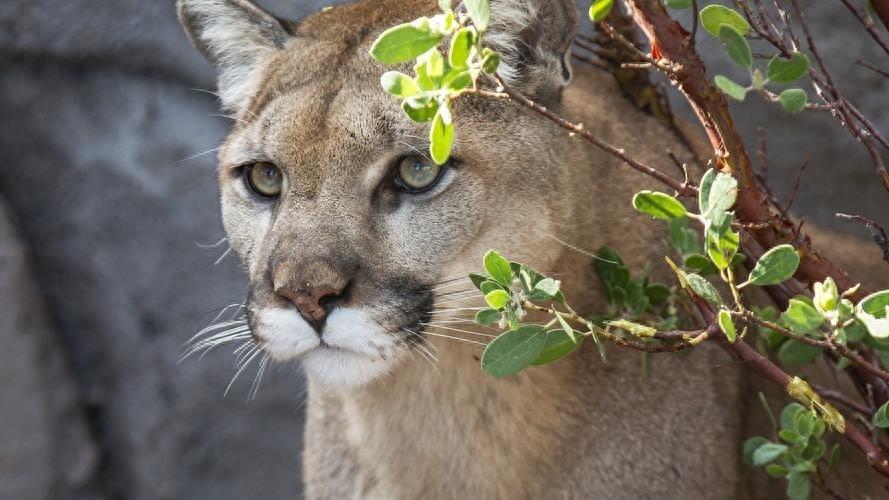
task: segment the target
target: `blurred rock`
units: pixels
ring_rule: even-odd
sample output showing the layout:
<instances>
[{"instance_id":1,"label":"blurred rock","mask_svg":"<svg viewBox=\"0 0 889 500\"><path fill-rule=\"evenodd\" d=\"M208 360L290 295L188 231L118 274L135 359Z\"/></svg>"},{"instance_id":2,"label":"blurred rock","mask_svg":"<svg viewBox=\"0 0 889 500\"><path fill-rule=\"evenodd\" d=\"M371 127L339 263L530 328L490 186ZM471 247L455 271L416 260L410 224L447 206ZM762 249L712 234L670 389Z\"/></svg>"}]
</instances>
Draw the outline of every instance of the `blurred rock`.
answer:
<instances>
[{"instance_id":1,"label":"blurred rock","mask_svg":"<svg viewBox=\"0 0 889 500\"><path fill-rule=\"evenodd\" d=\"M39 284L31 271L25 247L12 223L5 201L0 198L0 302L4 305L0 318L0 381L0 443L0 498L47 500L55 498L78 499L100 498L97 480L97 450L88 433L85 416L78 397L79 390L54 333L50 327Z\"/></svg>"},{"instance_id":2,"label":"blurred rock","mask_svg":"<svg viewBox=\"0 0 889 500\"><path fill-rule=\"evenodd\" d=\"M246 283L232 256L212 265L227 247L201 248L223 238L215 186L215 152L227 128L211 95L191 88L214 89L211 68L190 47L174 16L173 0L6 0L0 4L0 195L7 198L23 241L9 237L8 223L0 223L0 299L4 305L0 320L2 389L0 393L0 498L242 499L299 497L303 381L293 367L279 368L249 404L245 400L253 374L250 370L225 400L221 395L233 373L231 356L223 351L177 364L184 341L213 318L221 306L242 301ZM884 197L859 146L824 112L788 118L777 106L750 99L734 109L754 151L753 127L764 124L769 132L770 170L779 194L786 195L805 156L812 159L794 210L835 227L834 208L885 219ZM839 2L817 2L811 6L815 32L849 96L867 110L889 110L889 82L852 63L859 57L879 61L872 44ZM262 0L276 15L296 19L335 1ZM699 45L709 62L723 59L721 46L702 37ZM889 129L889 113L872 113L883 131ZM24 247L31 251L33 274L23 266ZM716 62L715 71L735 75L738 69ZM840 225L846 233L863 234L861 228Z\"/></svg>"}]
</instances>

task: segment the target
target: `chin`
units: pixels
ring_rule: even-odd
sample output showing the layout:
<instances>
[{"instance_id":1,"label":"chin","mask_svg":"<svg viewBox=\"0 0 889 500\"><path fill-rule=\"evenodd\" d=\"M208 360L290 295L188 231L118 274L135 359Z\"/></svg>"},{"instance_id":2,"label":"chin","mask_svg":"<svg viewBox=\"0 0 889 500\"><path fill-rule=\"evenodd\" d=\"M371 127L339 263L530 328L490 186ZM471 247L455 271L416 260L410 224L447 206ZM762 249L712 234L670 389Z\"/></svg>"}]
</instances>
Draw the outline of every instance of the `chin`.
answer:
<instances>
[{"instance_id":1,"label":"chin","mask_svg":"<svg viewBox=\"0 0 889 500\"><path fill-rule=\"evenodd\" d=\"M321 336L294 310L274 308L257 311L256 316L256 333L264 349L273 360L280 362L299 360L310 379L330 388L351 389L360 387L390 372L400 359L403 349L398 346L398 342L364 310L344 308L333 311L327 320Z\"/></svg>"},{"instance_id":2,"label":"chin","mask_svg":"<svg viewBox=\"0 0 889 500\"><path fill-rule=\"evenodd\" d=\"M396 362L393 358L384 359L377 357L370 357L364 354L331 347L320 347L305 354L301 359L301 363L308 377L324 386L339 389L354 389L366 385L372 381L389 373Z\"/></svg>"}]
</instances>

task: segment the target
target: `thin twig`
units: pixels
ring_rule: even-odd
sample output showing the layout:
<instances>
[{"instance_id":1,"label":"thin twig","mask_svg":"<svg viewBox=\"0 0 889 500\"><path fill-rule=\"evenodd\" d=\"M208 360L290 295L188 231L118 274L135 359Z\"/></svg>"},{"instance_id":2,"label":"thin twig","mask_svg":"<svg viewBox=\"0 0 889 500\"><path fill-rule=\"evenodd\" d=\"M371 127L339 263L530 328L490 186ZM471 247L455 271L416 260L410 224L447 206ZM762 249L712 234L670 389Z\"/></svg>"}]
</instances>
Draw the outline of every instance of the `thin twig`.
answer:
<instances>
[{"instance_id":1,"label":"thin twig","mask_svg":"<svg viewBox=\"0 0 889 500\"><path fill-rule=\"evenodd\" d=\"M839 218L854 220L864 224L870 233L873 240L881 249L883 254L882 259L889 263L889 239L885 230L878 224L874 221L860 215L853 215L841 213L836 213L835 216Z\"/></svg>"}]
</instances>

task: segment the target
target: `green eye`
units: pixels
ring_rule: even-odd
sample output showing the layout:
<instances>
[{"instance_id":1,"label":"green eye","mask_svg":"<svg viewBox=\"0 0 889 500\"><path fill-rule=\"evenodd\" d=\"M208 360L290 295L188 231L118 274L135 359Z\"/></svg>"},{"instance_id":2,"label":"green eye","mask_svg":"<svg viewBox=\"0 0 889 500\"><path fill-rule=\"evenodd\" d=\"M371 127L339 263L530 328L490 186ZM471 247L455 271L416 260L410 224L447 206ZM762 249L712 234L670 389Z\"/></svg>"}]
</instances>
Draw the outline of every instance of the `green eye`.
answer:
<instances>
[{"instance_id":1,"label":"green eye","mask_svg":"<svg viewBox=\"0 0 889 500\"><path fill-rule=\"evenodd\" d=\"M273 164L266 162L258 162L247 166L245 170L245 176L250 189L261 196L266 197L275 197L279 196L282 187L283 177L281 171Z\"/></svg>"},{"instance_id":2,"label":"green eye","mask_svg":"<svg viewBox=\"0 0 889 500\"><path fill-rule=\"evenodd\" d=\"M402 188L410 192L420 192L429 188L435 184L440 177L443 167L428 159L420 157L411 156L402 159L398 162L396 182Z\"/></svg>"}]
</instances>

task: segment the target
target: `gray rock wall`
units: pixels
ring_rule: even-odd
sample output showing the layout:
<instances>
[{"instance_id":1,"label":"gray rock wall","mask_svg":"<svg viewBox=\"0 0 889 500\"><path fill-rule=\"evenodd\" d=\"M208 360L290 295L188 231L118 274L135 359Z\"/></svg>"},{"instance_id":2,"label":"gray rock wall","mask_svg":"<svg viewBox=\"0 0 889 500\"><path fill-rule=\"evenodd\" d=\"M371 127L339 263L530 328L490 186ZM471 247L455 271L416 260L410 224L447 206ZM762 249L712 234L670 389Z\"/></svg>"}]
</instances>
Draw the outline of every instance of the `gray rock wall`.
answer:
<instances>
[{"instance_id":1,"label":"gray rock wall","mask_svg":"<svg viewBox=\"0 0 889 500\"><path fill-rule=\"evenodd\" d=\"M195 89L213 89L211 70L190 47L175 20L172 0L7 0L0 7L0 201L0 371L0 498L71 498L184 499L299 498L303 383L293 366L275 370L254 401L246 402L252 371L225 399L221 395L233 372L231 356L225 351L177 364L183 343L224 305L242 301L246 281L231 256L214 265L226 247L202 248L223 238L216 199L214 153L228 126L217 114L213 96ZM788 190L798 164L809 153L813 161L797 202L797 211L822 222L831 222L829 206L866 213L888 223L884 198L861 154L837 125L824 115L789 119L775 107L752 101L737 109L747 133L757 124L766 124L776 135L769 145L779 193ZM889 83L850 63L860 56L881 60L838 2L820 2L815 6L824 45L855 98L889 131ZM331 1L261 1L280 15L297 19ZM835 180L841 175L854 179L848 186Z\"/></svg>"}]
</instances>

